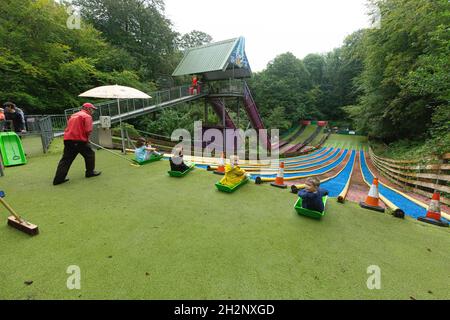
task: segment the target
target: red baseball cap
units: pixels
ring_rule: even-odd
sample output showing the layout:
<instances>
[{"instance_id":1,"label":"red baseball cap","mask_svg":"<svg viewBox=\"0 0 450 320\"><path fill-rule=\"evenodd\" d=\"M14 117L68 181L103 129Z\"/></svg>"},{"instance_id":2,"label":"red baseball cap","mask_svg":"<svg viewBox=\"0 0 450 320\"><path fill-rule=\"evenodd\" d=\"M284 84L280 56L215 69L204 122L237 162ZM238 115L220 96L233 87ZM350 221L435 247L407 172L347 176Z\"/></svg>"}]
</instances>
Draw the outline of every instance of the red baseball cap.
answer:
<instances>
[{"instance_id":1,"label":"red baseball cap","mask_svg":"<svg viewBox=\"0 0 450 320\"><path fill-rule=\"evenodd\" d=\"M96 108L93 104L89 103L84 103L82 106L83 108L88 109L92 109L97 110L97 106Z\"/></svg>"}]
</instances>

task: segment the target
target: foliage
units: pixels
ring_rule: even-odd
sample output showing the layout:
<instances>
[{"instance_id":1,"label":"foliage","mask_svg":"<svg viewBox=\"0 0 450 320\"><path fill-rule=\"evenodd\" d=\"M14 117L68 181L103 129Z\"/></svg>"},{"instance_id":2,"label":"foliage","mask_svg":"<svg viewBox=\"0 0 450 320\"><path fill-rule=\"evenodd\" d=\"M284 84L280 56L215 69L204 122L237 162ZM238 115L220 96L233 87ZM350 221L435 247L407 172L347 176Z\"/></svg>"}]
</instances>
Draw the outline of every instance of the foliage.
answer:
<instances>
[{"instance_id":1,"label":"foliage","mask_svg":"<svg viewBox=\"0 0 450 320\"><path fill-rule=\"evenodd\" d=\"M380 8L381 16L381 28L368 30L364 43L364 69L358 80L362 93L360 100L360 111L355 118L359 123L359 127L364 127L371 136L391 141L402 139L426 138L430 136L429 130L432 124L432 116L437 110L440 105L448 108L449 94L449 64L450 48L449 44L450 36L448 28L450 21L449 9L450 5L447 0L387 0L379 1L375 0L371 2Z\"/></svg>"},{"instance_id":2,"label":"foliage","mask_svg":"<svg viewBox=\"0 0 450 320\"><path fill-rule=\"evenodd\" d=\"M278 56L269 64L266 70L256 75L249 83L256 102L264 119L268 119L274 110L284 110L284 116L279 121L289 121L291 124L298 119L304 118L313 113L318 113L317 110L311 110L310 99L307 93L311 86L311 82L309 78L309 73L302 61L298 59L291 53L287 53Z\"/></svg>"},{"instance_id":3,"label":"foliage","mask_svg":"<svg viewBox=\"0 0 450 320\"><path fill-rule=\"evenodd\" d=\"M297 125L300 119L332 120L341 123L353 122L353 129L389 144L397 142L404 147L410 141L413 150L416 143L425 145L421 151L439 154L450 150L449 124L450 78L450 3L446 0L369 0L373 19L380 17L379 27L357 31L347 37L341 47L324 54L309 54L301 60L288 52L275 57L262 72L256 73L249 83L266 127L284 130ZM67 28L68 5L65 1L45 0L0 0L0 101L12 100L29 113L62 113L64 109L78 107L81 101L77 94L96 86L115 83L134 87L147 92L163 87L170 87L189 78L172 79L170 75L186 49L212 42L212 37L204 32L195 30L183 35L175 32L169 19L165 15L164 0L74 0L82 15L81 29ZM193 121L202 119L203 105L194 103L187 107L161 111L158 115L132 121L138 128L161 134L170 134L174 128L192 128ZM242 128L248 123L244 111L238 120ZM217 117L210 111L208 122L218 123ZM232 109L229 114L236 120L236 110Z\"/></svg>"},{"instance_id":4,"label":"foliage","mask_svg":"<svg viewBox=\"0 0 450 320\"><path fill-rule=\"evenodd\" d=\"M212 42L213 38L208 34L204 32L196 30L194 30L188 33L187 33L182 36L177 40L178 44L178 47L182 50L188 49L189 48L198 47Z\"/></svg>"},{"instance_id":5,"label":"foliage","mask_svg":"<svg viewBox=\"0 0 450 320\"><path fill-rule=\"evenodd\" d=\"M19 1L1 0L0 13L0 101L12 100L29 113L61 113L65 109L79 106L80 100L78 94L95 86L113 83L131 85L144 90L149 89L150 85L141 81L137 73L133 69L136 61L123 50L112 46L103 40L100 33L90 25L83 22L81 29L70 29L65 25L68 18L67 8L65 4L56 3L52 0L41 0L37 1L27 0Z\"/></svg>"},{"instance_id":6,"label":"foliage","mask_svg":"<svg viewBox=\"0 0 450 320\"><path fill-rule=\"evenodd\" d=\"M180 128L189 130L193 135L194 121L203 121L203 115L201 104L192 103L176 107L177 108L164 109L161 111L144 117L140 117L131 121L139 130L170 137L173 131Z\"/></svg>"},{"instance_id":7,"label":"foliage","mask_svg":"<svg viewBox=\"0 0 450 320\"><path fill-rule=\"evenodd\" d=\"M283 54L274 59L265 70L257 74L250 83L258 105L269 127L276 125L289 123L288 128L296 125L298 120L303 119L336 120L346 119L347 115L341 111L341 107L357 103L358 90L353 81L362 72L362 64L361 45L365 30L360 30L349 36L345 41L343 47L334 50L326 54L309 54L302 61L290 53ZM278 112L284 108L284 115ZM277 110L277 115L271 114ZM273 122L274 117L279 119Z\"/></svg>"},{"instance_id":8,"label":"foliage","mask_svg":"<svg viewBox=\"0 0 450 320\"><path fill-rule=\"evenodd\" d=\"M267 117L266 122L268 127L271 128L276 128L280 130L286 130L290 128L291 124L285 117L285 111L283 107L277 107L275 108L274 108L271 114Z\"/></svg>"},{"instance_id":9,"label":"foliage","mask_svg":"<svg viewBox=\"0 0 450 320\"><path fill-rule=\"evenodd\" d=\"M167 74L173 70L177 62L175 52L175 41L178 34L171 29L171 23L164 15L164 3L160 0L77 0L73 2L80 7L81 14L83 18L101 32L108 42L123 49L136 61L138 73L140 77L146 80L154 79L163 74Z\"/></svg>"}]
</instances>

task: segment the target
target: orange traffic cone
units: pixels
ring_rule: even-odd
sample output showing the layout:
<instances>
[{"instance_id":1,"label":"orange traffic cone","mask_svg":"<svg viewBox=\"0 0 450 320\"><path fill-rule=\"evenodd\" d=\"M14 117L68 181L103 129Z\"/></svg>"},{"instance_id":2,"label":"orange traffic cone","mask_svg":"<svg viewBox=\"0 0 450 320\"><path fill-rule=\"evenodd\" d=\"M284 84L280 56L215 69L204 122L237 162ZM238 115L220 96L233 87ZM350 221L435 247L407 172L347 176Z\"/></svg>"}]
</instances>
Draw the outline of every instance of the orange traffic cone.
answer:
<instances>
[{"instance_id":1,"label":"orange traffic cone","mask_svg":"<svg viewBox=\"0 0 450 320\"><path fill-rule=\"evenodd\" d=\"M271 187L272 186L279 188L286 189L288 185L284 184L284 173L285 163L281 161L280 166L275 182L271 183Z\"/></svg>"},{"instance_id":2,"label":"orange traffic cone","mask_svg":"<svg viewBox=\"0 0 450 320\"><path fill-rule=\"evenodd\" d=\"M440 204L440 194L437 192L435 192L432 197L427 213L425 217L419 217L418 220L427 223L443 227L449 227L449 223L443 220L442 220Z\"/></svg>"},{"instance_id":3,"label":"orange traffic cone","mask_svg":"<svg viewBox=\"0 0 450 320\"><path fill-rule=\"evenodd\" d=\"M360 202L360 206L363 208L380 212L384 212L386 210L380 206L379 203L378 182L378 178L374 177L373 183L369 191L369 193L367 197L365 202Z\"/></svg>"},{"instance_id":4,"label":"orange traffic cone","mask_svg":"<svg viewBox=\"0 0 450 320\"><path fill-rule=\"evenodd\" d=\"M215 172L214 170L214 174L221 175L225 175L225 163L224 154L222 151L221 158L219 160L219 165L217 170Z\"/></svg>"}]
</instances>

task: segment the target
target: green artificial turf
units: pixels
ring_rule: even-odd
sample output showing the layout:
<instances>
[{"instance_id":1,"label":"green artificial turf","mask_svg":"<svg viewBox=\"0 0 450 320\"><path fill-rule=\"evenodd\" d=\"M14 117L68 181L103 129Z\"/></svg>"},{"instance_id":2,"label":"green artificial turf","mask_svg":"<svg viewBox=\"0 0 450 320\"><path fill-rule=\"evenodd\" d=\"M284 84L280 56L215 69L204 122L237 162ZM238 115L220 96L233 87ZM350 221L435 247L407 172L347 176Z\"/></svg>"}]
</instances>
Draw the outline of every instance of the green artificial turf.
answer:
<instances>
[{"instance_id":1,"label":"green artificial turf","mask_svg":"<svg viewBox=\"0 0 450 320\"><path fill-rule=\"evenodd\" d=\"M32 158L26 166L6 168L6 176L0 178L1 188L7 192L6 200L29 221L39 225L41 233L32 238L6 225L7 212L1 208L0 243L0 299L348 299L449 299L450 231L410 220L399 220L387 215L361 209L355 204L339 205L333 198L328 201L327 216L321 221L298 216L293 207L297 197L288 192L265 185L248 184L233 194L220 193L213 184L221 178L198 168L182 179L168 178L169 162L163 161L137 168L103 151L97 154L97 167L104 174L92 179L84 178L84 164L81 157L76 160L69 174L70 183L54 187L51 183L60 155L52 151L48 156ZM382 290L367 290L367 267L377 264L381 269ZM70 290L66 288L67 268L72 265L81 267L81 290Z\"/></svg>"},{"instance_id":2,"label":"green artificial turf","mask_svg":"<svg viewBox=\"0 0 450 320\"><path fill-rule=\"evenodd\" d=\"M333 147L349 149L362 150L362 149L367 150L367 136L347 135L332 134L327 140L324 145L326 147Z\"/></svg>"},{"instance_id":3,"label":"green artificial turf","mask_svg":"<svg viewBox=\"0 0 450 320\"><path fill-rule=\"evenodd\" d=\"M41 139L42 138L38 135L30 135L26 136L23 136L21 140L22 142L23 147L25 151L26 155L27 158L39 156L43 156L43 149Z\"/></svg>"},{"instance_id":4,"label":"green artificial turf","mask_svg":"<svg viewBox=\"0 0 450 320\"><path fill-rule=\"evenodd\" d=\"M309 146L314 146L314 147L318 145L324 137L325 135L326 137L326 133L323 132L323 129L309 144Z\"/></svg>"},{"instance_id":5,"label":"green artificial turf","mask_svg":"<svg viewBox=\"0 0 450 320\"><path fill-rule=\"evenodd\" d=\"M302 143L308 139L317 129L317 125L310 125L305 128L305 129L295 140L290 143L291 144L293 145Z\"/></svg>"},{"instance_id":6,"label":"green artificial turf","mask_svg":"<svg viewBox=\"0 0 450 320\"><path fill-rule=\"evenodd\" d=\"M283 135L280 136L280 140L287 140L293 137L302 127L303 126L298 125Z\"/></svg>"}]
</instances>

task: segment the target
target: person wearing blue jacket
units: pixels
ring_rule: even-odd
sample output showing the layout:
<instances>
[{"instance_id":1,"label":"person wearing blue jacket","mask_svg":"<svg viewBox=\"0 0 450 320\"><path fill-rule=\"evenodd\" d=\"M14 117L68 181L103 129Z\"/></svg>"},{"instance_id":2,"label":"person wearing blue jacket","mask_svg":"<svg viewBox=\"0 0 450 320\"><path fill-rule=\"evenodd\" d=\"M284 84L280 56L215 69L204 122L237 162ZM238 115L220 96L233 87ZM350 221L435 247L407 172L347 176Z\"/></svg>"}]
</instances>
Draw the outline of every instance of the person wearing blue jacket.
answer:
<instances>
[{"instance_id":1,"label":"person wearing blue jacket","mask_svg":"<svg viewBox=\"0 0 450 320\"><path fill-rule=\"evenodd\" d=\"M329 193L327 190L320 188L320 180L315 177L311 177L306 180L304 189L298 192L298 196L302 198L302 208L318 212L324 212L324 205L322 199L325 196Z\"/></svg>"}]
</instances>

